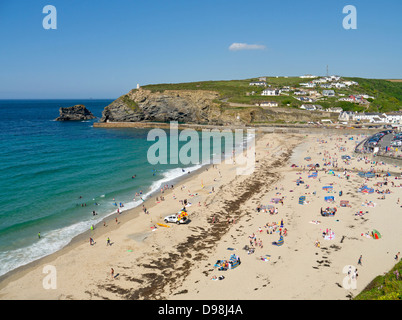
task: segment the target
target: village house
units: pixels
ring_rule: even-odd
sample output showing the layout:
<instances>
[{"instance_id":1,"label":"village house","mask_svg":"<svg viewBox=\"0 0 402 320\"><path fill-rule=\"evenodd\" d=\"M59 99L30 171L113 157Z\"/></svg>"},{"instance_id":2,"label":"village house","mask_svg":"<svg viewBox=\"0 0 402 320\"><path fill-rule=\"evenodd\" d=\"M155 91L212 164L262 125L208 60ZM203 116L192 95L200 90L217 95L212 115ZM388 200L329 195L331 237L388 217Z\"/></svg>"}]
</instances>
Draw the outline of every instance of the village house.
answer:
<instances>
[{"instance_id":1,"label":"village house","mask_svg":"<svg viewBox=\"0 0 402 320\"><path fill-rule=\"evenodd\" d=\"M332 87L340 89L338 88L344 88L347 86L343 83L337 82L335 83L334 84L333 82Z\"/></svg>"},{"instance_id":2,"label":"village house","mask_svg":"<svg viewBox=\"0 0 402 320\"><path fill-rule=\"evenodd\" d=\"M351 100L351 102L363 104L367 104L369 102L362 97L364 96L358 95L350 95L349 97Z\"/></svg>"},{"instance_id":3,"label":"village house","mask_svg":"<svg viewBox=\"0 0 402 320\"><path fill-rule=\"evenodd\" d=\"M342 78L339 76L332 75L332 76L325 77L326 80L331 82L334 81L338 81Z\"/></svg>"},{"instance_id":4,"label":"village house","mask_svg":"<svg viewBox=\"0 0 402 320\"><path fill-rule=\"evenodd\" d=\"M358 121L374 123L385 123L387 118L387 117L380 113L374 113L368 112L370 113L356 113L353 115L353 119L354 121Z\"/></svg>"},{"instance_id":5,"label":"village house","mask_svg":"<svg viewBox=\"0 0 402 320\"><path fill-rule=\"evenodd\" d=\"M358 85L358 82L352 81L343 81L343 83L347 86Z\"/></svg>"},{"instance_id":6,"label":"village house","mask_svg":"<svg viewBox=\"0 0 402 320\"><path fill-rule=\"evenodd\" d=\"M335 94L334 90L323 90L322 93L324 96L330 97L335 96Z\"/></svg>"},{"instance_id":7,"label":"village house","mask_svg":"<svg viewBox=\"0 0 402 320\"><path fill-rule=\"evenodd\" d=\"M298 97L294 99L305 102L315 102L316 100L312 98L303 96L300 97Z\"/></svg>"},{"instance_id":8,"label":"village house","mask_svg":"<svg viewBox=\"0 0 402 320\"><path fill-rule=\"evenodd\" d=\"M278 102L274 101L261 101L263 102L259 102L255 103L256 106L267 107L278 107Z\"/></svg>"},{"instance_id":9,"label":"village house","mask_svg":"<svg viewBox=\"0 0 402 320\"><path fill-rule=\"evenodd\" d=\"M387 118L387 123L397 124L401 124L402 122L402 113L401 111L397 111L397 112L384 113L384 114Z\"/></svg>"},{"instance_id":10,"label":"village house","mask_svg":"<svg viewBox=\"0 0 402 320\"><path fill-rule=\"evenodd\" d=\"M356 101L356 100L349 97L342 97L344 98L339 98L338 101L343 101L355 103Z\"/></svg>"},{"instance_id":11,"label":"village house","mask_svg":"<svg viewBox=\"0 0 402 320\"><path fill-rule=\"evenodd\" d=\"M329 107L331 108L327 108L326 111L328 112L339 113L343 112L343 109L340 107Z\"/></svg>"},{"instance_id":12,"label":"village house","mask_svg":"<svg viewBox=\"0 0 402 320\"><path fill-rule=\"evenodd\" d=\"M322 111L323 109L324 108L320 105L310 104L302 104L300 107L300 109L303 109L309 111Z\"/></svg>"},{"instance_id":13,"label":"village house","mask_svg":"<svg viewBox=\"0 0 402 320\"><path fill-rule=\"evenodd\" d=\"M317 83L317 84L321 83L325 83L328 81L324 78L322 78L318 79L312 80L313 83Z\"/></svg>"},{"instance_id":14,"label":"village house","mask_svg":"<svg viewBox=\"0 0 402 320\"><path fill-rule=\"evenodd\" d=\"M294 90L294 95L306 95L309 93L307 91L301 90L296 90L295 92Z\"/></svg>"},{"instance_id":15,"label":"village house","mask_svg":"<svg viewBox=\"0 0 402 320\"><path fill-rule=\"evenodd\" d=\"M262 93L260 94L263 96L279 96L281 92L281 90L279 89L271 88L267 88L269 89L264 89Z\"/></svg>"},{"instance_id":16,"label":"village house","mask_svg":"<svg viewBox=\"0 0 402 320\"><path fill-rule=\"evenodd\" d=\"M332 85L327 83L320 85L321 89L322 88L328 89L332 87Z\"/></svg>"},{"instance_id":17,"label":"village house","mask_svg":"<svg viewBox=\"0 0 402 320\"><path fill-rule=\"evenodd\" d=\"M267 85L265 81L253 81L255 82L250 82L249 85L252 86L261 86L266 87Z\"/></svg>"},{"instance_id":18,"label":"village house","mask_svg":"<svg viewBox=\"0 0 402 320\"><path fill-rule=\"evenodd\" d=\"M307 111L314 111L316 110L315 105L307 104L302 104L300 107L300 109L303 109Z\"/></svg>"},{"instance_id":19,"label":"village house","mask_svg":"<svg viewBox=\"0 0 402 320\"><path fill-rule=\"evenodd\" d=\"M339 116L338 119L340 121L353 121L353 117L355 114L355 112L349 111L342 111Z\"/></svg>"},{"instance_id":20,"label":"village house","mask_svg":"<svg viewBox=\"0 0 402 320\"><path fill-rule=\"evenodd\" d=\"M301 83L298 85L308 88L312 88L316 87L316 83L310 82L306 83Z\"/></svg>"}]
</instances>

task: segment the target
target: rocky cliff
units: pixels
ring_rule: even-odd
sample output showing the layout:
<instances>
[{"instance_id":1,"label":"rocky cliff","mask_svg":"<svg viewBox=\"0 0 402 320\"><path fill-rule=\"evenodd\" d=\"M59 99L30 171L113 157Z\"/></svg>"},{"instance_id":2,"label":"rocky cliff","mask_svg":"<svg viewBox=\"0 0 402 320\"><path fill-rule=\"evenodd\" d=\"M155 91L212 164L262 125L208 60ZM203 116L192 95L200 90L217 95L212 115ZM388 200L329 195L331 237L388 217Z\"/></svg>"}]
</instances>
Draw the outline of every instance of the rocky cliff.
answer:
<instances>
[{"instance_id":1,"label":"rocky cliff","mask_svg":"<svg viewBox=\"0 0 402 320\"><path fill-rule=\"evenodd\" d=\"M311 112L292 108L263 108L250 105L236 105L224 102L219 100L220 96L218 92L202 90L166 90L162 92L153 92L149 89L132 89L128 94L124 95L117 99L104 109L100 122L162 122L177 121L180 123L197 124L220 125L243 125L263 123L279 121L287 122L304 121L314 121L315 116L316 118L329 115L316 113L314 117Z\"/></svg>"},{"instance_id":2,"label":"rocky cliff","mask_svg":"<svg viewBox=\"0 0 402 320\"><path fill-rule=\"evenodd\" d=\"M134 89L127 94L120 97L105 108L102 114L101 122L131 122L146 121L163 122L176 121L188 123L214 123L219 120L217 116L220 114L220 104L215 101L218 97L218 93L208 91L186 90L167 90L161 93L143 89Z\"/></svg>"},{"instance_id":3,"label":"rocky cliff","mask_svg":"<svg viewBox=\"0 0 402 320\"><path fill-rule=\"evenodd\" d=\"M54 120L58 121L73 121L86 120L95 119L96 117L83 105L75 105L75 106L63 108L63 107L59 109L60 115L59 117Z\"/></svg>"}]
</instances>

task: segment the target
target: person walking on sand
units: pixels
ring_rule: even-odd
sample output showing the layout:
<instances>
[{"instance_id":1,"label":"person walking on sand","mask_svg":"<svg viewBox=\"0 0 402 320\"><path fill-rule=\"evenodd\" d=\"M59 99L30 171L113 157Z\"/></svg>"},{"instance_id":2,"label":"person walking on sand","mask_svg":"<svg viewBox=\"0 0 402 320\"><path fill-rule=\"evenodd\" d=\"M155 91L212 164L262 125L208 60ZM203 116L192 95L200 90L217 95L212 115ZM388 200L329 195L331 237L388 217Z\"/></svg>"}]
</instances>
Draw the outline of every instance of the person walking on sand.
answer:
<instances>
[{"instance_id":1,"label":"person walking on sand","mask_svg":"<svg viewBox=\"0 0 402 320\"><path fill-rule=\"evenodd\" d=\"M400 252L398 252L395 256L395 260L398 260L399 258Z\"/></svg>"},{"instance_id":2,"label":"person walking on sand","mask_svg":"<svg viewBox=\"0 0 402 320\"><path fill-rule=\"evenodd\" d=\"M107 239L107 246L110 246L111 245L109 236Z\"/></svg>"},{"instance_id":3,"label":"person walking on sand","mask_svg":"<svg viewBox=\"0 0 402 320\"><path fill-rule=\"evenodd\" d=\"M115 269L111 268L111 272L110 272L112 280L114 277L114 270Z\"/></svg>"},{"instance_id":4,"label":"person walking on sand","mask_svg":"<svg viewBox=\"0 0 402 320\"><path fill-rule=\"evenodd\" d=\"M358 265L362 265L362 256L361 254L358 261Z\"/></svg>"}]
</instances>

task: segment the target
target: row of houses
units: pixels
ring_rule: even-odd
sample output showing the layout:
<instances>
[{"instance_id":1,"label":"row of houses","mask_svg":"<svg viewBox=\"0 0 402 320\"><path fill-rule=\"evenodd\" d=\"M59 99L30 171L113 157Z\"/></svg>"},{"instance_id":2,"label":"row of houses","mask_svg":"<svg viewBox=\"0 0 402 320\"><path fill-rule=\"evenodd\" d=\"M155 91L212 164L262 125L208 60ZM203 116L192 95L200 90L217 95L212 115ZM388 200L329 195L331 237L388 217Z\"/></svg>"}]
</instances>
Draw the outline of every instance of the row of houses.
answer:
<instances>
[{"instance_id":1,"label":"row of houses","mask_svg":"<svg viewBox=\"0 0 402 320\"><path fill-rule=\"evenodd\" d=\"M321 105L311 104L302 104L300 108L301 109L303 109L309 111L324 111L323 107Z\"/></svg>"},{"instance_id":2,"label":"row of houses","mask_svg":"<svg viewBox=\"0 0 402 320\"><path fill-rule=\"evenodd\" d=\"M340 113L338 120L343 121L358 121L374 123L397 124L402 124L402 112L378 113L371 112L365 113L366 112L361 113L348 111L344 111Z\"/></svg>"},{"instance_id":3,"label":"row of houses","mask_svg":"<svg viewBox=\"0 0 402 320\"><path fill-rule=\"evenodd\" d=\"M374 97L367 95L351 95L348 97L344 97L337 100L340 101L345 101L353 103L366 104L370 103L366 100L370 98L373 99L374 99Z\"/></svg>"}]
</instances>

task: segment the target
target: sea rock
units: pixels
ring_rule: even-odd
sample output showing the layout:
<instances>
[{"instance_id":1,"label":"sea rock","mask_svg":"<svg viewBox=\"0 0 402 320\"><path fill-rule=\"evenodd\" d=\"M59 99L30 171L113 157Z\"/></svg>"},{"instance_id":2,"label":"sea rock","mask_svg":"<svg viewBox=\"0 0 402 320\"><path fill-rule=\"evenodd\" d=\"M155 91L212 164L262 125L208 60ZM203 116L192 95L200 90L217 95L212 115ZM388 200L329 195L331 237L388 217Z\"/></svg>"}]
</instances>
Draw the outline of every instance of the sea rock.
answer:
<instances>
[{"instance_id":1,"label":"sea rock","mask_svg":"<svg viewBox=\"0 0 402 320\"><path fill-rule=\"evenodd\" d=\"M75 121L86 120L95 119L96 117L83 105L75 105L71 107L59 108L60 116L54 120L58 121Z\"/></svg>"}]
</instances>

